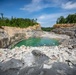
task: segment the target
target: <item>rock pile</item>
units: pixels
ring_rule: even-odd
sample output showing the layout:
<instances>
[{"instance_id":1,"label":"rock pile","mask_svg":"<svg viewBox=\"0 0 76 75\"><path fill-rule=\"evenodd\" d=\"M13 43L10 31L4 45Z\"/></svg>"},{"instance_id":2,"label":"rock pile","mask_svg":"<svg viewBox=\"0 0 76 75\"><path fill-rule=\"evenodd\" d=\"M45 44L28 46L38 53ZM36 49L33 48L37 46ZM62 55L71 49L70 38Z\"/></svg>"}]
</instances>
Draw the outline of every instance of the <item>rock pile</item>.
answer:
<instances>
[{"instance_id":1,"label":"rock pile","mask_svg":"<svg viewBox=\"0 0 76 75\"><path fill-rule=\"evenodd\" d=\"M57 46L53 47L55 46L50 47L52 46L46 47L47 46L39 47L31 47L21 46L20 48L16 47L15 48L11 50L9 49L10 50L6 49L0 49L0 75L76 75L76 50L75 48L71 49L68 49L68 47L65 47L61 45L59 46Z\"/></svg>"}]
</instances>

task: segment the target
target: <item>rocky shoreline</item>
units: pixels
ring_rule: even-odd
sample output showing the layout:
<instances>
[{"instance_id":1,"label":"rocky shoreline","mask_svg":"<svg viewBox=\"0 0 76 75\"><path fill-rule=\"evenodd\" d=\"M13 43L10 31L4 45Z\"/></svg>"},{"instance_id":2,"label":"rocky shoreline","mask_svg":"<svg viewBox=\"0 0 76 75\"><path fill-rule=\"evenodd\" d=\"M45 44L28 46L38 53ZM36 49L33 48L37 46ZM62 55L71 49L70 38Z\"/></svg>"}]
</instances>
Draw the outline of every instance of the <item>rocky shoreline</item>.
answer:
<instances>
[{"instance_id":1,"label":"rocky shoreline","mask_svg":"<svg viewBox=\"0 0 76 75\"><path fill-rule=\"evenodd\" d=\"M45 37L49 36L47 37L52 38L62 39L60 40L61 44L62 45L56 46L50 46L34 47L25 47L27 46L16 47L13 49L12 50L8 49L0 49L0 75L76 75L76 48L74 47L70 44L70 40L72 40L69 36L61 34L57 34L53 33L43 32L43 35L39 37Z\"/></svg>"}]
</instances>

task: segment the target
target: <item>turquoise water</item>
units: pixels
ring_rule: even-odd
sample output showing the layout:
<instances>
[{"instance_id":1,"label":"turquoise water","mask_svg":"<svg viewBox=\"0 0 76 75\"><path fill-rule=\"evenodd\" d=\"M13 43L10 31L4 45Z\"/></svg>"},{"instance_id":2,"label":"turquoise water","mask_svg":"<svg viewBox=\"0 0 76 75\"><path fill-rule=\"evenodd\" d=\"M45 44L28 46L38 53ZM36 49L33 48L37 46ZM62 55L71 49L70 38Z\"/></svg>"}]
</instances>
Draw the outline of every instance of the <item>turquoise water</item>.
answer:
<instances>
[{"instance_id":1,"label":"turquoise water","mask_svg":"<svg viewBox=\"0 0 76 75\"><path fill-rule=\"evenodd\" d=\"M30 39L20 41L20 42L14 45L15 48L15 46L19 47L23 45L28 46L38 47L39 46L45 46L43 45L48 46L55 46L59 45L59 44L58 40L54 39L46 38L28 38Z\"/></svg>"}]
</instances>

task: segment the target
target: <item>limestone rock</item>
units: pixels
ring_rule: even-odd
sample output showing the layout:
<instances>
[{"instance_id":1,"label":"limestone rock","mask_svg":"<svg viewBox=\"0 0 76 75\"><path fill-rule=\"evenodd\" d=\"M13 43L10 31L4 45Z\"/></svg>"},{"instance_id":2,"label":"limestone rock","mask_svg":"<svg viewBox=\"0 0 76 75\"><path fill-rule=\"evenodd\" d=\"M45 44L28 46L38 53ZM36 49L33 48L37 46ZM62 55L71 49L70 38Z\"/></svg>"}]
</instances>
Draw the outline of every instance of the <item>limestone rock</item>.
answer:
<instances>
[{"instance_id":1,"label":"limestone rock","mask_svg":"<svg viewBox=\"0 0 76 75\"><path fill-rule=\"evenodd\" d=\"M50 58L41 52L42 51L37 50L33 50L32 53L34 55L35 61L36 64L40 64L40 65L44 63L47 63Z\"/></svg>"},{"instance_id":2,"label":"limestone rock","mask_svg":"<svg viewBox=\"0 0 76 75\"><path fill-rule=\"evenodd\" d=\"M11 59L11 60L6 62L2 64L0 64L1 68L1 70L5 71L9 69L17 69L21 68L23 64L22 61L15 59Z\"/></svg>"},{"instance_id":3,"label":"limestone rock","mask_svg":"<svg viewBox=\"0 0 76 75\"><path fill-rule=\"evenodd\" d=\"M18 42L23 39L25 39L31 37L37 37L41 35L42 34L41 31L41 26L39 25L34 25L36 26L31 26L27 28L22 28L14 27L2 26L2 28L0 28L0 48L8 47L10 45Z\"/></svg>"},{"instance_id":4,"label":"limestone rock","mask_svg":"<svg viewBox=\"0 0 76 75\"><path fill-rule=\"evenodd\" d=\"M43 56L44 55L41 51L37 50L33 50L32 53L33 55L38 56Z\"/></svg>"}]
</instances>

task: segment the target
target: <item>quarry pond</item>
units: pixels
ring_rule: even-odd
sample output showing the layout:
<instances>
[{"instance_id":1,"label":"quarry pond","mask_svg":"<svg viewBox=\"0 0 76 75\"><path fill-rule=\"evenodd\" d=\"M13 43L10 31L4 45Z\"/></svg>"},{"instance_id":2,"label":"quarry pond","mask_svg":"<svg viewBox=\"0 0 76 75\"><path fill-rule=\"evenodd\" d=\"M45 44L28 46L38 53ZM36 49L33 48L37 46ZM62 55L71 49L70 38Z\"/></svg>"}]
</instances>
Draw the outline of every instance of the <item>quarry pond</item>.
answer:
<instances>
[{"instance_id":1,"label":"quarry pond","mask_svg":"<svg viewBox=\"0 0 76 75\"><path fill-rule=\"evenodd\" d=\"M61 34L57 34L52 32L48 33L50 32L41 32L39 37L35 36L32 39L32 35L35 33L27 32L27 35L28 39L22 40L22 38L20 42L20 39L19 42L14 44L14 48L10 49L11 48L0 49L0 75L11 75L9 74L14 75L76 75L76 66L74 66L76 63L76 48L74 48L70 45L68 44L71 43L66 41L71 40L70 37L71 36ZM30 36L28 38L28 34L30 35L31 33L31 38L29 38ZM13 38L18 39L17 37L17 36ZM38 31L36 34L38 35ZM20 33L19 35L21 36ZM13 40L15 41L17 40ZM36 37L38 38L35 38ZM17 46L19 47L16 47Z\"/></svg>"},{"instance_id":2,"label":"quarry pond","mask_svg":"<svg viewBox=\"0 0 76 75\"><path fill-rule=\"evenodd\" d=\"M38 38L33 37L25 40L23 40L14 45L15 48L16 46L19 47L23 45L28 46L36 47L43 46L58 46L59 45L59 41L55 39L46 38L46 37L39 38L37 37Z\"/></svg>"}]
</instances>

